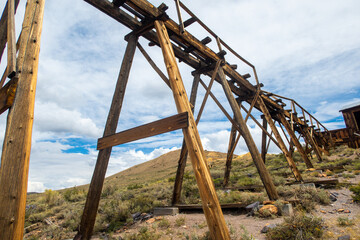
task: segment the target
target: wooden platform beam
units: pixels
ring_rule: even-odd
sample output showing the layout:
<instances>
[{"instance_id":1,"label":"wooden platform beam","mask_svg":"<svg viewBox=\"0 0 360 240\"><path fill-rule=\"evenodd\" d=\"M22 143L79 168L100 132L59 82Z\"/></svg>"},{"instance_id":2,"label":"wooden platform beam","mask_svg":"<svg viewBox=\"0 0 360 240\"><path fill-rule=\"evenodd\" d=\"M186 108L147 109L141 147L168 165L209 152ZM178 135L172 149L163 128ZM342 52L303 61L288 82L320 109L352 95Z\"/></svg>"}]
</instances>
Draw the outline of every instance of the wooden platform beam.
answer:
<instances>
[{"instance_id":1,"label":"wooden platform beam","mask_svg":"<svg viewBox=\"0 0 360 240\"><path fill-rule=\"evenodd\" d=\"M8 9L7 32L7 63L8 61L7 68L7 73L9 78L11 78L15 76L16 72L16 47L15 26L15 0L9 0L7 1Z\"/></svg>"},{"instance_id":2,"label":"wooden platform beam","mask_svg":"<svg viewBox=\"0 0 360 240\"><path fill-rule=\"evenodd\" d=\"M297 149L304 161L308 169L309 168L314 168L313 164L312 164L304 150L295 134L295 133L286 119L284 115L280 114L277 114L277 116L280 121L290 136L291 142L295 145Z\"/></svg>"},{"instance_id":3,"label":"wooden platform beam","mask_svg":"<svg viewBox=\"0 0 360 240\"><path fill-rule=\"evenodd\" d=\"M299 127L298 129L302 135L307 144L311 146L311 148L315 153L317 157L317 159L321 162L322 162L322 158L321 153L319 150L317 145L315 141L311 135L308 128L306 127ZM311 150L310 153L311 155Z\"/></svg>"},{"instance_id":4,"label":"wooden platform beam","mask_svg":"<svg viewBox=\"0 0 360 240\"><path fill-rule=\"evenodd\" d=\"M262 96L258 97L258 102L260 106L260 108L264 115L269 125L272 130L277 141L281 149L284 154L290 168L293 173L295 178L298 182L303 180L300 173L295 164L294 161L290 155L277 129L270 113L262 98Z\"/></svg>"},{"instance_id":5,"label":"wooden platform beam","mask_svg":"<svg viewBox=\"0 0 360 240\"><path fill-rule=\"evenodd\" d=\"M204 212L212 239L230 239L229 233L217 196L214 185L211 178L209 169L206 162L204 150L201 143L200 137L198 133L197 128L180 74L175 57L166 28L163 22L159 21L155 21L155 26L163 54L164 60L167 70L176 105L178 112L189 112L189 127L184 129L183 132L186 143L199 189L200 196L202 200ZM183 35L187 34L185 31Z\"/></svg>"},{"instance_id":6,"label":"wooden platform beam","mask_svg":"<svg viewBox=\"0 0 360 240\"><path fill-rule=\"evenodd\" d=\"M109 148L103 149L99 151L98 156L93 175L90 185L78 233L74 238L78 240L89 240L91 237L97 213L102 189L107 168L112 149L110 146ZM115 133L118 123L129 75L136 48L137 40L137 36L130 36L121 67L115 90L103 135L107 136Z\"/></svg>"},{"instance_id":7,"label":"wooden platform beam","mask_svg":"<svg viewBox=\"0 0 360 240\"><path fill-rule=\"evenodd\" d=\"M267 135L265 130L267 130L267 123L266 119L264 115L261 116L261 117L263 120L263 126L264 130L262 132L262 137L261 154L261 158L262 158L264 163L266 162L267 146Z\"/></svg>"},{"instance_id":8,"label":"wooden platform beam","mask_svg":"<svg viewBox=\"0 0 360 240\"><path fill-rule=\"evenodd\" d=\"M274 200L278 199L278 195L275 187L269 173L266 168L258 150L242 116L239 106L234 97L232 93L229 85L222 68L220 68L218 73L223 88L227 98L233 111L236 123L237 123L240 130L240 133L243 137L247 145L256 167L257 167L258 172L267 192L269 199Z\"/></svg>"},{"instance_id":9,"label":"wooden platform beam","mask_svg":"<svg viewBox=\"0 0 360 240\"><path fill-rule=\"evenodd\" d=\"M0 20L0 64L1 62L2 57L7 41L7 29L8 21L7 23L8 15L8 3L6 3L5 7ZM15 4L14 8L16 13L16 11L20 0L15 0Z\"/></svg>"},{"instance_id":10,"label":"wooden platform beam","mask_svg":"<svg viewBox=\"0 0 360 240\"><path fill-rule=\"evenodd\" d=\"M182 147L180 152L180 156L178 162L178 166L175 178L173 194L172 199L172 205L174 205L180 203L181 193L184 174L187 160L188 152L186 144L185 139L183 139ZM195 106L197 94L200 78L200 74L196 74L193 81L192 88L190 96L190 103L193 107L192 108L192 112L194 113Z\"/></svg>"},{"instance_id":11,"label":"wooden platform beam","mask_svg":"<svg viewBox=\"0 0 360 240\"><path fill-rule=\"evenodd\" d=\"M99 150L130 142L149 137L154 136L179 129L188 127L188 113L184 112L173 116L140 126L111 135L100 138L97 145L97 150Z\"/></svg>"},{"instance_id":12,"label":"wooden platform beam","mask_svg":"<svg viewBox=\"0 0 360 240\"><path fill-rule=\"evenodd\" d=\"M223 187L225 187L228 185L229 181L232 163L234 152L236 145L236 133L237 133L236 129L233 124L230 132L230 136L226 161L224 174Z\"/></svg>"},{"instance_id":13,"label":"wooden platform beam","mask_svg":"<svg viewBox=\"0 0 360 240\"><path fill-rule=\"evenodd\" d=\"M0 182L0 219L1 239L12 240L23 239L25 217L28 175L31 146L32 130L34 115L34 108L40 46L45 0L29 0L25 13L25 16L22 28L24 36L20 46L17 62L23 64L17 66L23 66L16 77L18 84L14 103L8 116L7 126L4 141L1 161Z\"/></svg>"}]
</instances>

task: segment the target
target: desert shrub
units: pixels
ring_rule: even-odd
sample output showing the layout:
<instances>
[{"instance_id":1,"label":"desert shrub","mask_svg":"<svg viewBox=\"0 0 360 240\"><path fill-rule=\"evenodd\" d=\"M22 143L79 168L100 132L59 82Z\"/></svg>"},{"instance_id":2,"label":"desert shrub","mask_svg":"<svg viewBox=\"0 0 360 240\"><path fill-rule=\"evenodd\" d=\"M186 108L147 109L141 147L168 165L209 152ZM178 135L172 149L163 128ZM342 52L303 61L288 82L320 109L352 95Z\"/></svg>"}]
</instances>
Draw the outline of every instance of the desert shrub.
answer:
<instances>
[{"instance_id":1,"label":"desert shrub","mask_svg":"<svg viewBox=\"0 0 360 240\"><path fill-rule=\"evenodd\" d=\"M337 220L339 226L349 226L354 225L354 221L353 220L348 218L349 217L338 217Z\"/></svg>"},{"instance_id":2,"label":"desert shrub","mask_svg":"<svg viewBox=\"0 0 360 240\"><path fill-rule=\"evenodd\" d=\"M300 200L301 207L306 211L309 212L314 209L316 203L322 204L327 205L325 204L330 204L331 200L330 201L329 195L325 190L321 189L315 189L317 188L299 186L295 187L291 186L292 187L286 186L287 187L281 186L277 188L277 189L280 196L286 199L294 198Z\"/></svg>"},{"instance_id":3,"label":"desert shrub","mask_svg":"<svg viewBox=\"0 0 360 240\"><path fill-rule=\"evenodd\" d=\"M139 189L144 187L142 186L144 185L140 184L134 183L136 184L131 184L127 186L127 189L130 190Z\"/></svg>"},{"instance_id":4,"label":"desert shrub","mask_svg":"<svg viewBox=\"0 0 360 240\"><path fill-rule=\"evenodd\" d=\"M139 195L132 200L130 200L130 205L129 207L131 212L148 212L154 207L153 204L153 203L155 199L152 197L144 195Z\"/></svg>"},{"instance_id":5,"label":"desert shrub","mask_svg":"<svg viewBox=\"0 0 360 240\"><path fill-rule=\"evenodd\" d=\"M120 228L122 226L131 219L132 219L130 213L129 206L125 203L121 201L116 199L111 199L113 200L107 201L100 206L99 211L100 215L98 218L96 222L95 229L97 231L106 231L110 232Z\"/></svg>"},{"instance_id":6,"label":"desert shrub","mask_svg":"<svg viewBox=\"0 0 360 240\"><path fill-rule=\"evenodd\" d=\"M185 217L178 217L175 221L175 225L178 227L185 225Z\"/></svg>"},{"instance_id":7,"label":"desert shrub","mask_svg":"<svg viewBox=\"0 0 360 240\"><path fill-rule=\"evenodd\" d=\"M43 196L43 200L49 207L60 205L64 202L62 196L56 191L50 190L52 189L46 189Z\"/></svg>"},{"instance_id":8,"label":"desert shrub","mask_svg":"<svg viewBox=\"0 0 360 240\"><path fill-rule=\"evenodd\" d=\"M283 223L268 231L267 238L271 240L287 240L308 239L318 239L322 237L323 233L323 223L322 219L311 215L306 215L303 213L299 213L287 218L285 218Z\"/></svg>"},{"instance_id":9,"label":"desert shrub","mask_svg":"<svg viewBox=\"0 0 360 240\"><path fill-rule=\"evenodd\" d=\"M62 193L65 200L69 202L77 202L85 199L86 195L86 192L75 187L67 189Z\"/></svg>"},{"instance_id":10,"label":"desert shrub","mask_svg":"<svg viewBox=\"0 0 360 240\"><path fill-rule=\"evenodd\" d=\"M360 182L359 184L354 186L350 187L350 191L354 192L353 193L353 196L352 197L354 201L360 203Z\"/></svg>"},{"instance_id":11,"label":"desert shrub","mask_svg":"<svg viewBox=\"0 0 360 240\"><path fill-rule=\"evenodd\" d=\"M163 219L159 221L158 226L158 227L162 228L166 228L170 227L170 223L169 220L168 220L164 218Z\"/></svg>"},{"instance_id":12,"label":"desert shrub","mask_svg":"<svg viewBox=\"0 0 360 240\"><path fill-rule=\"evenodd\" d=\"M215 187L221 187L223 184L223 178L217 178L213 180Z\"/></svg>"},{"instance_id":13,"label":"desert shrub","mask_svg":"<svg viewBox=\"0 0 360 240\"><path fill-rule=\"evenodd\" d=\"M342 176L344 178L355 178L355 175L350 173L343 173Z\"/></svg>"},{"instance_id":14,"label":"desert shrub","mask_svg":"<svg viewBox=\"0 0 360 240\"><path fill-rule=\"evenodd\" d=\"M62 227L66 228L72 231L78 230L77 229L80 223L81 218L82 210L79 206L79 208L73 208L76 206L71 207L67 208L63 216L64 221L62 223Z\"/></svg>"},{"instance_id":15,"label":"desert shrub","mask_svg":"<svg viewBox=\"0 0 360 240\"><path fill-rule=\"evenodd\" d=\"M156 240L160 238L160 234L155 233L154 231L150 231L147 227L143 227L138 231L140 232L124 236L124 240Z\"/></svg>"},{"instance_id":16,"label":"desert shrub","mask_svg":"<svg viewBox=\"0 0 360 240\"><path fill-rule=\"evenodd\" d=\"M101 194L102 195L100 196L104 198L110 196L114 194L118 188L114 185L106 185L103 189Z\"/></svg>"}]
</instances>

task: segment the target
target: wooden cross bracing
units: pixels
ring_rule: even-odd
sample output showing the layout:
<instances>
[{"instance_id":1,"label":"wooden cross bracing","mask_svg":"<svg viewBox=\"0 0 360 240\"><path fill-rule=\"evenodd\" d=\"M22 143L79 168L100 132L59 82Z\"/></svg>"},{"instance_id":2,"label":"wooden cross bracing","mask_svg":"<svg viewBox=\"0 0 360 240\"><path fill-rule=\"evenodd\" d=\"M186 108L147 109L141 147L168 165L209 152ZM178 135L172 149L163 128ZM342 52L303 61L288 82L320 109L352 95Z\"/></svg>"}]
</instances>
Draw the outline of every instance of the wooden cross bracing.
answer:
<instances>
[{"instance_id":1,"label":"wooden cross bracing","mask_svg":"<svg viewBox=\"0 0 360 240\"><path fill-rule=\"evenodd\" d=\"M158 8L145 0L84 0L88 3L116 20L132 31L124 37L128 42L115 89L103 136L98 141L98 156L78 232L74 239L90 239L95 221L107 168L113 146L182 128L184 138L177 170L172 202L173 206L180 202L182 182L188 154L191 161L199 189L204 211L212 239L230 239L228 231L211 177L210 172L197 128L209 96L232 124L224 177L224 187L228 184L234 151L241 137L244 139L270 200L277 200L278 194L265 164L265 157L271 141L283 151L287 162L297 181L303 181L292 157L293 145L297 148L307 166L312 167L308 151L304 150L296 134L297 131L321 161L321 151L325 152L332 144L331 134L323 134L319 132L320 127L327 133L327 129L315 118L293 100L262 90L255 67L231 48L199 19L179 0L174 1L178 15L179 25L166 15L167 5L161 4ZM0 60L7 43L7 66L0 83L0 114L10 108L0 170L0 191L9 193L0 195L0 215L6 217L0 218L0 230L6 229L5 233L6 239L18 239L22 237L23 229L31 137L33 107L41 29L44 7L44 0L28 0L22 31L16 44L14 15L20 0L8 0L0 21ZM118 133L115 132L119 119L125 92L136 48L140 50L151 66L172 91L177 108L178 114L167 118ZM137 40L141 37L149 41L149 46L157 46L161 48L168 76L161 71ZM184 87L176 59L193 68L194 79L189 101ZM209 36L200 41L185 29L195 22L205 29L217 43L218 51L214 51L206 45L212 40ZM227 51L253 70L254 84L250 83L251 74L241 74L236 71L237 65L228 63L225 59ZM246 124L249 118L263 130L261 155ZM221 86L233 113L228 112L211 90L216 81ZM196 118L194 112L199 84L206 90ZM263 114L263 122L261 125L253 114L253 109ZM182 9L191 17L183 22L181 14ZM201 75L211 77L208 85L201 79ZM291 110L284 110L286 100ZM245 102L249 104L249 110L244 106ZM301 110L302 116L298 116L297 110ZM283 138L279 132L279 128L283 132ZM21 156L14 154L15 149ZM15 142L13 136L19 136ZM24 114L23 118L16 117ZM291 146L288 150L286 143ZM269 125L271 133L267 131ZM244 119L242 111L246 114ZM9 81L5 84L7 77Z\"/></svg>"}]
</instances>

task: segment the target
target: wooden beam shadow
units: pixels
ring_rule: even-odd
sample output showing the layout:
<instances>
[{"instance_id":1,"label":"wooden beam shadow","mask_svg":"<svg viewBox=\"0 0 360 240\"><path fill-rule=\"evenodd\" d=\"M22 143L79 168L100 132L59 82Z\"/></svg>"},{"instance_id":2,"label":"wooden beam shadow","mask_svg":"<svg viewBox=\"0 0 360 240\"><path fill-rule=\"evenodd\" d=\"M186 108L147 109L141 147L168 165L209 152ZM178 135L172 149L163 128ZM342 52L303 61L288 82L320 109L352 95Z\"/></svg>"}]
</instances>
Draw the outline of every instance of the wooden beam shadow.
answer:
<instances>
[{"instance_id":1,"label":"wooden beam shadow","mask_svg":"<svg viewBox=\"0 0 360 240\"><path fill-rule=\"evenodd\" d=\"M183 128L185 128L189 126L188 116L188 112L184 112L167 118L156 121L130 129L114 134L100 138L97 145L97 150L99 150L130 142L149 137L176 130Z\"/></svg>"}]
</instances>

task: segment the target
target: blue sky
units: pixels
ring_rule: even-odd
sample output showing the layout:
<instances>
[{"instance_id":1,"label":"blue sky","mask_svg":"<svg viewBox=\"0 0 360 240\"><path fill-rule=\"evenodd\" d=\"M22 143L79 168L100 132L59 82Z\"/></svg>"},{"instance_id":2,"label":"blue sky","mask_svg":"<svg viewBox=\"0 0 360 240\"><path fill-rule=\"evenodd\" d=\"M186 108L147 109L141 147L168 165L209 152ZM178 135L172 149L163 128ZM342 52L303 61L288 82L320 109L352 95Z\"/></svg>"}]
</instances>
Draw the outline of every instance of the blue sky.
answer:
<instances>
[{"instance_id":1,"label":"blue sky","mask_svg":"<svg viewBox=\"0 0 360 240\"><path fill-rule=\"evenodd\" d=\"M265 85L263 89L294 99L312 113L330 129L345 127L339 111L345 104L360 100L360 62L360 2L355 0L286 1L266 0L252 1L248 0L236 1L231 0L217 1L184 1L186 5L230 46L256 66L260 81ZM123 39L129 30L82 0L46 1L35 109L35 116L29 178L29 191L42 191L47 188L56 189L89 183L97 156L96 145L97 139L101 138L126 43ZM171 92L148 64L138 50L135 56L118 128L119 131L173 115L176 111ZM115 147L110 161L107 176L181 147L182 139L181 130ZM210 98L199 126L199 130L205 149L225 152L227 149L230 125ZM146 40L139 40L160 68L166 73L160 48L148 48ZM192 81L191 69L180 63L180 69L186 89L189 93ZM256 142L260 147L261 131L249 120L248 125ZM213 93L223 102L226 109L230 110L220 86L215 83ZM246 73L252 71L228 54L227 61L238 65L239 72ZM200 40L208 35L194 24L188 29ZM20 4L16 20L19 34L25 1ZM170 7L168 13L176 21L174 1L163 1ZM235 153L240 154L248 152L244 142L240 143ZM6 113L0 116L0 129L3 134L5 128ZM200 105L205 91L200 87L196 106ZM280 151L274 146L270 146L271 153ZM209 46L217 50L214 40ZM1 10L5 4L3 0L0 4ZM206 77L202 77L206 83L210 80ZM0 70L4 69L3 59ZM154 5L161 4L157 0ZM183 13L184 20L187 15Z\"/></svg>"}]
</instances>

